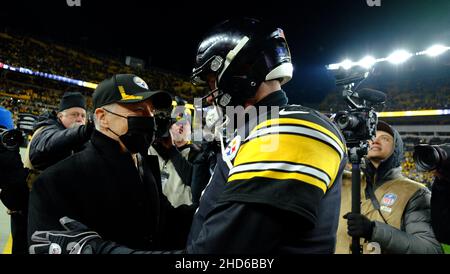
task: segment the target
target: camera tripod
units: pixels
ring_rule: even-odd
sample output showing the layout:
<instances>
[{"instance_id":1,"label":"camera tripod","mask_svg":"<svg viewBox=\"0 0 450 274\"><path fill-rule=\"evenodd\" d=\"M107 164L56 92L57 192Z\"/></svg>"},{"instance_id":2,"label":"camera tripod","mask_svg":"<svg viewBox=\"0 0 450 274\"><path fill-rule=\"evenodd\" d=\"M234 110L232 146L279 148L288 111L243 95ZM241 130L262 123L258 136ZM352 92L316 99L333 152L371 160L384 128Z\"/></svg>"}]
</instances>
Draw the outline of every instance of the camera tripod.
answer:
<instances>
[{"instance_id":1,"label":"camera tripod","mask_svg":"<svg viewBox=\"0 0 450 274\"><path fill-rule=\"evenodd\" d=\"M368 143L366 141L362 141L358 144L349 144L349 148L348 152L351 164L352 164L352 187L351 196L352 207L351 209L352 213L361 214L361 181L360 166L362 157L367 154L368 147ZM351 248L352 254L361 254L362 250L359 237L352 237L352 243Z\"/></svg>"}]
</instances>

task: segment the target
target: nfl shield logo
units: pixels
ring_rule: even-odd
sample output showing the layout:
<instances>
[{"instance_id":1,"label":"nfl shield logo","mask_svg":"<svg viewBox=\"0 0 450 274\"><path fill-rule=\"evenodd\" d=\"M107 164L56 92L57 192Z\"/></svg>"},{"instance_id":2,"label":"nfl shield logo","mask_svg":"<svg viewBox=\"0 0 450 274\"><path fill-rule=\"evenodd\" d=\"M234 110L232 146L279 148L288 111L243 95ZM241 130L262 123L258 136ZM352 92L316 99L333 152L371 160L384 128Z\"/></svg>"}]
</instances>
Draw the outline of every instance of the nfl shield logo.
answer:
<instances>
[{"instance_id":1,"label":"nfl shield logo","mask_svg":"<svg viewBox=\"0 0 450 274\"><path fill-rule=\"evenodd\" d=\"M395 202L397 198L397 195L393 193L387 193L389 194L385 194L382 199L381 202L383 206L392 206Z\"/></svg>"}]
</instances>

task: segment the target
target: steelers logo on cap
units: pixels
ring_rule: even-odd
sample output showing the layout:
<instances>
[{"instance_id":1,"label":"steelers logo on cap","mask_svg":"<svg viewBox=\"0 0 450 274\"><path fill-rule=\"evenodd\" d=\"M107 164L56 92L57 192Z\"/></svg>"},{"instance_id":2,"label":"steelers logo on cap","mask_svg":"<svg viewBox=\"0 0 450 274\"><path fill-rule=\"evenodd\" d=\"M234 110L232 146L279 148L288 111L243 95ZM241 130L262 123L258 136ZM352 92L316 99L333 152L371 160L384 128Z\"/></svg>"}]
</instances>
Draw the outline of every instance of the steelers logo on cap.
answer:
<instances>
[{"instance_id":1,"label":"steelers logo on cap","mask_svg":"<svg viewBox=\"0 0 450 274\"><path fill-rule=\"evenodd\" d=\"M135 76L133 79L134 83L139 86L143 88L148 90L148 86L146 82L142 79L139 77Z\"/></svg>"}]
</instances>

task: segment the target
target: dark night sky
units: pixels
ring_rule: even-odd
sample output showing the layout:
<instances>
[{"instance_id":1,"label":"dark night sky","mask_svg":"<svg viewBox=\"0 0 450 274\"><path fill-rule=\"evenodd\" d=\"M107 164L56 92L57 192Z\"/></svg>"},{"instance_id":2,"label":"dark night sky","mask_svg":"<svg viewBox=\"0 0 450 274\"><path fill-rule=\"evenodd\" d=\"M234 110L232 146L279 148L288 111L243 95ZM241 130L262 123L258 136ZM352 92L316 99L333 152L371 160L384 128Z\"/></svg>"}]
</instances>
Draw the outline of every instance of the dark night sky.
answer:
<instances>
[{"instance_id":1,"label":"dark night sky","mask_svg":"<svg viewBox=\"0 0 450 274\"><path fill-rule=\"evenodd\" d=\"M203 33L213 25L232 16L246 16L274 22L284 29L292 53L295 70L294 80L285 86L293 103L316 102L322 99L325 93L333 89L334 81L324 70L324 65L341 61L345 56L357 60L369 53L376 57L386 57L394 48L405 47L412 51L421 50L436 42L450 45L450 0L381 0L381 7L369 7L365 0L287 0L281 1L273 0L183 1L161 0L157 1L131 0L101 1L81 0L81 7L68 7L65 0L39 1L7 0L0 3L0 31L6 28L69 43L79 47L85 47L100 53L124 56L130 55L142 58L147 62L151 59L151 65L188 75L191 70L197 44Z\"/></svg>"}]
</instances>

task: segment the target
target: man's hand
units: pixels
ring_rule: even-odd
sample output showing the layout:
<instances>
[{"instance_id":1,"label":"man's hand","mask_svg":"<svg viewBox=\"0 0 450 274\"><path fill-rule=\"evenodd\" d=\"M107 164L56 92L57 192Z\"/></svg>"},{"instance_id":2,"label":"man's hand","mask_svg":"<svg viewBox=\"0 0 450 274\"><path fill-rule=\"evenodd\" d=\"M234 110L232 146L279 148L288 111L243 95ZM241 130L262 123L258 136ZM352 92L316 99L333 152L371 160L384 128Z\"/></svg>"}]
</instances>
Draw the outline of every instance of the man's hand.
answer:
<instances>
[{"instance_id":1,"label":"man's hand","mask_svg":"<svg viewBox=\"0 0 450 274\"><path fill-rule=\"evenodd\" d=\"M93 118L89 115L86 119L86 124L80 126L80 133L83 139L86 141L90 140L91 136L95 129L95 125L93 121Z\"/></svg>"},{"instance_id":2,"label":"man's hand","mask_svg":"<svg viewBox=\"0 0 450 274\"><path fill-rule=\"evenodd\" d=\"M34 244L29 247L29 254L91 254L95 253L95 245L91 244L101 242L101 237L95 232L90 230L83 224L67 217L60 218L61 225L67 230L63 231L37 231L33 233L31 239Z\"/></svg>"},{"instance_id":3,"label":"man's hand","mask_svg":"<svg viewBox=\"0 0 450 274\"><path fill-rule=\"evenodd\" d=\"M349 220L347 221L348 229L348 234L353 237L361 237L367 239L365 240L370 240L372 236L373 229L375 224L373 221L371 221L365 216L361 214L351 213L349 212L343 216L343 218Z\"/></svg>"}]
</instances>

